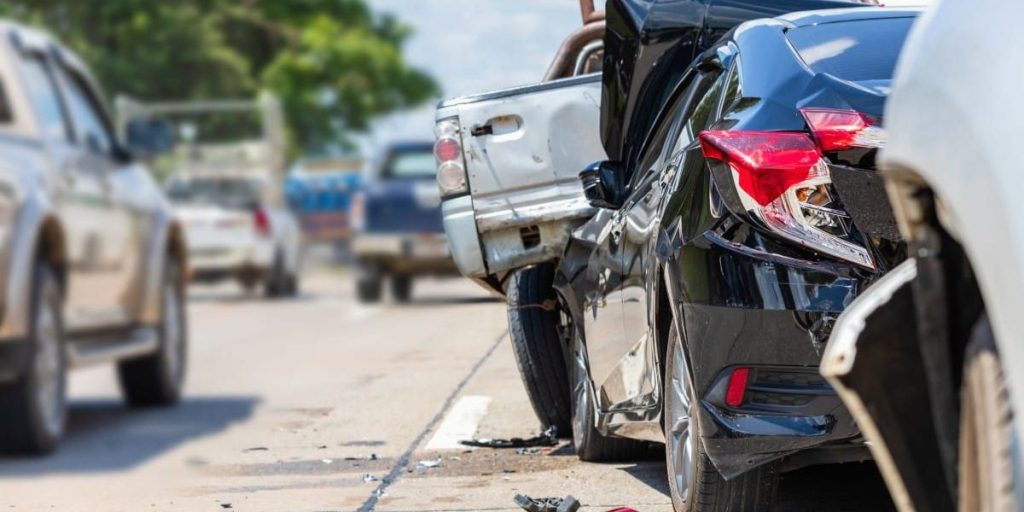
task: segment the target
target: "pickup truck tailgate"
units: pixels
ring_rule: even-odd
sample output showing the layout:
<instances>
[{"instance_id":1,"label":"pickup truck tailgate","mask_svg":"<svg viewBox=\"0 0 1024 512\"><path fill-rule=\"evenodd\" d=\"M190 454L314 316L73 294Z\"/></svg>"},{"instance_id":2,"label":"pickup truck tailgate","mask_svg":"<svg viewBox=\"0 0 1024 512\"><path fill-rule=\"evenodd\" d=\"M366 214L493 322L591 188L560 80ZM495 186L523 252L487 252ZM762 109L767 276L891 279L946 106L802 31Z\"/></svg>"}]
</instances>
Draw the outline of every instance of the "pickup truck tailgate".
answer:
<instances>
[{"instance_id":1,"label":"pickup truck tailgate","mask_svg":"<svg viewBox=\"0 0 1024 512\"><path fill-rule=\"evenodd\" d=\"M459 117L473 214L488 274L496 274L525 265L549 260L560 255L574 222L592 216L593 210L584 198L578 174L586 165L607 158L599 137L601 75L594 74L447 101L438 108L437 119Z\"/></svg>"}]
</instances>

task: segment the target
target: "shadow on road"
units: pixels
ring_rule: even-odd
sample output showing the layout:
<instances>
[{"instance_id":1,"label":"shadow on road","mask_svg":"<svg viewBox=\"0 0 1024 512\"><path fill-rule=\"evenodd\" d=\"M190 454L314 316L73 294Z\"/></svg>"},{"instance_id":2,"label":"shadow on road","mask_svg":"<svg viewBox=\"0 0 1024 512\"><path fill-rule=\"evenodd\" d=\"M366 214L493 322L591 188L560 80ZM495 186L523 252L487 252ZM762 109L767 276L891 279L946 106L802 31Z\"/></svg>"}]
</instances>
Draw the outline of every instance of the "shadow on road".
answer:
<instances>
[{"instance_id":1,"label":"shadow on road","mask_svg":"<svg viewBox=\"0 0 1024 512\"><path fill-rule=\"evenodd\" d=\"M71 404L68 428L63 442L54 454L44 457L30 458L0 457L0 476L30 476L63 473L88 473L126 470L146 462L187 441L214 434L251 416L259 400L252 397L197 397L184 400L178 406L165 409L129 409L120 399L81 401Z\"/></svg>"},{"instance_id":2,"label":"shadow on road","mask_svg":"<svg viewBox=\"0 0 1024 512\"><path fill-rule=\"evenodd\" d=\"M453 305L469 305L478 304L497 303L502 302L498 298L490 296L462 297L453 297L435 296L431 297L414 298L410 302L397 305L400 307L431 307Z\"/></svg>"}]
</instances>

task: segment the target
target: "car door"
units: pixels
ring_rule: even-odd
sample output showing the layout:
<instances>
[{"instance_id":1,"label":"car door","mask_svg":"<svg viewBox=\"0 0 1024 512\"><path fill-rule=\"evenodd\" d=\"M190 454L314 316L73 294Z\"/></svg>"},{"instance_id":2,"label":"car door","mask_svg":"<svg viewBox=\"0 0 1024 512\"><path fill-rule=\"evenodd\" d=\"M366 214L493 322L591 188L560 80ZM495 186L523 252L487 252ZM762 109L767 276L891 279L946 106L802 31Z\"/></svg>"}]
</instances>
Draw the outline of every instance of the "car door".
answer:
<instances>
[{"instance_id":1,"label":"car door","mask_svg":"<svg viewBox=\"0 0 1024 512\"><path fill-rule=\"evenodd\" d=\"M129 170L116 155L118 151L110 124L102 108L98 95L80 71L62 62L55 67L63 99L73 127L75 148L64 176L81 195L65 202L62 215L70 232L68 239L69 277L67 299L69 325L85 328L109 327L129 323L129 284L136 269L138 258L137 234L131 203L133 195L142 195L146 191L139 189L133 194Z\"/></svg>"},{"instance_id":2,"label":"car door","mask_svg":"<svg viewBox=\"0 0 1024 512\"><path fill-rule=\"evenodd\" d=\"M615 371L620 389L607 388L604 392L622 408L640 409L658 406L661 386L658 362L662 356L657 338L657 305L659 272L655 252L660 232L663 206L679 176L682 161L688 150L697 144L697 133L709 124L714 117L725 80L723 72L716 70L694 76L673 102L647 158L639 168L647 170L634 176L631 195L622 208L622 290L621 294L624 338L619 363Z\"/></svg>"},{"instance_id":3,"label":"car door","mask_svg":"<svg viewBox=\"0 0 1024 512\"><path fill-rule=\"evenodd\" d=\"M646 194L635 189L638 184L646 191L650 186L648 178L660 167L673 118L678 116L678 108L675 101L651 138L639 167L645 171L634 174L632 182L633 192L621 209L605 214L608 222L602 233L603 238L592 253L587 270L595 277L595 301L600 300L601 307L591 307L591 316L587 334L587 346L592 379L598 392L598 405L604 412L641 408L651 404L652 390L643 375L650 362L648 358L649 351L636 346L637 340L627 336L627 303L631 310L644 286L639 270L642 265L639 249L644 245L637 237L643 237L641 224L650 225L650 219L639 219L633 203Z\"/></svg>"}]
</instances>

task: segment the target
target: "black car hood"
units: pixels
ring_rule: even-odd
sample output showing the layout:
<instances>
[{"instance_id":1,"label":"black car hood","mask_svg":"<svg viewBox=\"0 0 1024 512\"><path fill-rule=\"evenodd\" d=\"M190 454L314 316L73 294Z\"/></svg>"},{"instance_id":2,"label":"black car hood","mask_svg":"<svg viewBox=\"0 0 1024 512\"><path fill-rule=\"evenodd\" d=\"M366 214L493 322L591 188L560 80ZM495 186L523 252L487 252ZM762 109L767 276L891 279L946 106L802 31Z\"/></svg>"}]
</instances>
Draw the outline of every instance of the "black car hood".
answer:
<instances>
[{"instance_id":1,"label":"black car hood","mask_svg":"<svg viewBox=\"0 0 1024 512\"><path fill-rule=\"evenodd\" d=\"M657 115L667 102L669 94L697 54L713 45L724 33L744 21L806 10L864 5L863 1L821 0L607 0L606 10L607 22L602 84L601 131L602 142L610 160L632 164Z\"/></svg>"}]
</instances>

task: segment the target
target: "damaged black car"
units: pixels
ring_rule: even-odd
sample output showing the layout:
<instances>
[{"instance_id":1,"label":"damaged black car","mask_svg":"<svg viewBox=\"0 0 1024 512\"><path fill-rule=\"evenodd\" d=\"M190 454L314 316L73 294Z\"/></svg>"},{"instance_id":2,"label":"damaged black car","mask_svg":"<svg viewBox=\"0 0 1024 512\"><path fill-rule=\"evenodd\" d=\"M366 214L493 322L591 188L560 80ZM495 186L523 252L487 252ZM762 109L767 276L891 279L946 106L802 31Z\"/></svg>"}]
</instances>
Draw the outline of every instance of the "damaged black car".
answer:
<instances>
[{"instance_id":1,"label":"damaged black car","mask_svg":"<svg viewBox=\"0 0 1024 512\"><path fill-rule=\"evenodd\" d=\"M592 165L580 175L587 197L599 213L576 230L554 273L572 396L573 436L578 455L587 460L621 460L640 455L653 442L664 442L673 505L676 510L769 510L781 472L808 465L870 458L855 423L835 392L817 372L834 320L855 297L907 257L874 158L886 139L881 116L897 56L918 10L859 8L799 13L744 23L674 73L672 59L657 60L627 44L607 45L602 135L610 160ZM620 100L625 90L643 91L641 103ZM609 2L609 24L628 17ZM654 62L664 68L642 72L636 69ZM660 40L653 36L638 42L656 47ZM623 77L644 78L625 88ZM631 59L616 50L648 58Z\"/></svg>"}]
</instances>

